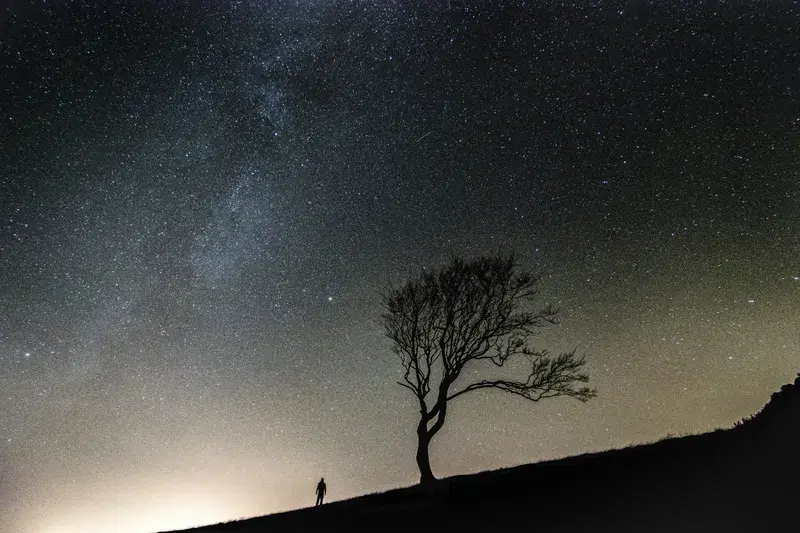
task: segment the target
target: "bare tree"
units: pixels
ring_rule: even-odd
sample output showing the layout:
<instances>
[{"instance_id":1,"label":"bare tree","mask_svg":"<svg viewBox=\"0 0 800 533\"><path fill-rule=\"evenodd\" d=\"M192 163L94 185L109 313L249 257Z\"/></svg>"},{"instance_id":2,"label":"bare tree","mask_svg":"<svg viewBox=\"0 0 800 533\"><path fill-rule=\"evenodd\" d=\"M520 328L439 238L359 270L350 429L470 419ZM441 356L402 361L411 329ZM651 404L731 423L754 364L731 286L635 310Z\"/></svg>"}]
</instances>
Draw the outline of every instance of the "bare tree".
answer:
<instances>
[{"instance_id":1,"label":"bare tree","mask_svg":"<svg viewBox=\"0 0 800 533\"><path fill-rule=\"evenodd\" d=\"M383 295L382 302L385 312L381 316L381 322L402 364L403 376L399 384L412 392L418 401L421 416L417 428L418 444L416 458L423 486L436 480L430 466L429 445L446 421L448 403L464 394L483 389L501 390L535 402L547 398L566 395L584 402L595 396L596 391L587 387L576 388L576 383L587 383L589 378L582 370L586 360L572 352L552 357L545 351L534 350L528 342L540 327L557 323L557 311L548 305L538 310L531 310L540 277L520 269L514 256L495 255L468 261L455 258L435 272L426 272ZM465 368L471 376L481 369L480 363L490 363L500 368L514 358L527 358L531 366L527 378L521 381L501 379L480 379L466 383Z\"/></svg>"}]
</instances>

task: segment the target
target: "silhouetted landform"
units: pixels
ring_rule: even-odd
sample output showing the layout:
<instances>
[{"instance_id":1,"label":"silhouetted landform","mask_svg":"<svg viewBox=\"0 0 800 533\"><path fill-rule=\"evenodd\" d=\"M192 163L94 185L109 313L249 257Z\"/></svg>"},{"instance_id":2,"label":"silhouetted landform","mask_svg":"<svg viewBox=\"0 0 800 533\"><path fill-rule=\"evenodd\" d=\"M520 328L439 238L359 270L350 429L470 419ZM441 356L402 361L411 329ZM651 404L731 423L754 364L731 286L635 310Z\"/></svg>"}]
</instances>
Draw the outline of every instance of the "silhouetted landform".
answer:
<instances>
[{"instance_id":1,"label":"silhouetted landform","mask_svg":"<svg viewBox=\"0 0 800 533\"><path fill-rule=\"evenodd\" d=\"M440 480L436 496L425 495L418 485L311 508L187 530L193 532L289 532L319 530L344 531L493 531L502 527L523 527L525 531L578 532L661 532L680 533L800 531L800 476L800 374L793 384L782 387L759 413L739 423L733 428L665 440L649 444Z\"/></svg>"}]
</instances>

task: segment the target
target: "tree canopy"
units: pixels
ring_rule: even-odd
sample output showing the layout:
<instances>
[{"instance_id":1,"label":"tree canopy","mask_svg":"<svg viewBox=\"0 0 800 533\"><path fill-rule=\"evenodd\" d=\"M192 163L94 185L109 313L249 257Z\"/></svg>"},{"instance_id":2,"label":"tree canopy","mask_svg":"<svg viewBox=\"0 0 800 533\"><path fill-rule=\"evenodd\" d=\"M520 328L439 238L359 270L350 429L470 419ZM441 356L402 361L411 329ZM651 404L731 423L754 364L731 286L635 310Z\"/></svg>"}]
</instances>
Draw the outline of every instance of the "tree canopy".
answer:
<instances>
[{"instance_id":1,"label":"tree canopy","mask_svg":"<svg viewBox=\"0 0 800 533\"><path fill-rule=\"evenodd\" d=\"M417 462L423 484L435 480L430 464L428 448L431 441L445 423L448 403L461 396L482 389L496 389L534 401L563 395L585 402L596 395L596 391L580 384L587 383L590 377L582 371L586 360L572 351L555 356L531 346L531 339L541 327L557 323L558 311L547 305L538 308L534 306L541 277L520 268L515 255L479 257L469 261L455 257L435 271L424 271L420 276L386 292L381 300L385 311L380 317L387 337L392 340L394 353L398 355L403 371L399 384L413 393L419 406ZM526 379L465 379L465 370L481 372L481 363L502 367L511 360L527 358L529 369Z\"/></svg>"}]
</instances>

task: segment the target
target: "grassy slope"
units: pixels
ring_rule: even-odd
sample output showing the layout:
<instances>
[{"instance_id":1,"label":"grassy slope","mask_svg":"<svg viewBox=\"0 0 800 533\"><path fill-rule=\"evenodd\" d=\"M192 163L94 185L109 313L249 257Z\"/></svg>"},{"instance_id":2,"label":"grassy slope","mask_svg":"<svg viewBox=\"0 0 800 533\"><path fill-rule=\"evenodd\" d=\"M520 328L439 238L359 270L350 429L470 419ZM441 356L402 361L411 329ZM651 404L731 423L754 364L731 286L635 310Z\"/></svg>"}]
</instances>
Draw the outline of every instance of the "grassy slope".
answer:
<instances>
[{"instance_id":1,"label":"grassy slope","mask_svg":"<svg viewBox=\"0 0 800 533\"><path fill-rule=\"evenodd\" d=\"M188 530L194 532L261 532L304 531L314 529L381 531L442 531L439 523L446 523L446 531L458 529L470 530L518 525L531 530L549 529L563 533L574 531L653 532L762 532L798 529L789 525L794 509L800 503L798 487L800 479L800 387L794 387L790 401L774 402L752 420L737 428L660 441L656 443L444 479L435 496L423 494L418 487L403 488L312 508Z\"/></svg>"}]
</instances>

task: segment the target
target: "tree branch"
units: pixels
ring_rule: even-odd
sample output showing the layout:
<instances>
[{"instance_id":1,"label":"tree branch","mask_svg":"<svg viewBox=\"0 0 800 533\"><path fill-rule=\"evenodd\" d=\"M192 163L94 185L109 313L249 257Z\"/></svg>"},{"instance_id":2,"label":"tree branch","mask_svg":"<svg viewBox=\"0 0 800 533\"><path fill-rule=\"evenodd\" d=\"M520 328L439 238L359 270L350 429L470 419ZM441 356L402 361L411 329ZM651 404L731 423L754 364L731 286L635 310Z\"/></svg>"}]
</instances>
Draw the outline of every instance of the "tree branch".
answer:
<instances>
[{"instance_id":1,"label":"tree branch","mask_svg":"<svg viewBox=\"0 0 800 533\"><path fill-rule=\"evenodd\" d=\"M531 401L538 401L542 399L560 396L569 396L582 401L586 401L596 396L596 390L587 387L575 388L572 384L589 382L588 374L577 372L585 363L584 357L576 358L574 352L564 353L554 359L547 357L546 352L542 352L536 355L541 359L533 360L531 371L526 381L498 380L482 380L468 385L462 389L447 396L446 400L449 401L469 392L480 389L493 388L520 396Z\"/></svg>"}]
</instances>

